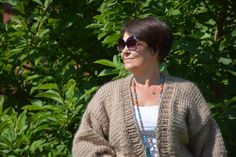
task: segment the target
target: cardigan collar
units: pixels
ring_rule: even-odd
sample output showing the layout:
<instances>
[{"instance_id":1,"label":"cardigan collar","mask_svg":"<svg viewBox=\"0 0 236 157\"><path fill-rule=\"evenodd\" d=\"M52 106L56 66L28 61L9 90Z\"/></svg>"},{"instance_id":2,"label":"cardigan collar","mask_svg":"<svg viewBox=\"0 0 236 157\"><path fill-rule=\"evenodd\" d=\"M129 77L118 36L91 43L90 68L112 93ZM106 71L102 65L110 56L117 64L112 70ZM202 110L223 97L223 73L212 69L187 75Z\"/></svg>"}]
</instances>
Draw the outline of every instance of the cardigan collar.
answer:
<instances>
[{"instance_id":1,"label":"cardigan collar","mask_svg":"<svg viewBox=\"0 0 236 157\"><path fill-rule=\"evenodd\" d=\"M124 121L126 129L128 141L129 141L130 149L131 153L134 153L136 157L137 156L145 156L145 151L144 146L142 142L141 137L138 130L138 126L136 122L135 116L133 108L131 91L130 88L133 77L133 75L130 75L124 79L122 84L121 85L121 99L123 106ZM158 153L162 154L166 154L168 157L168 152L167 148L168 144L167 140L167 130L169 121L170 109L172 100L174 96L174 92L175 88L174 84L170 76L164 74L165 80L163 91L163 95L161 103L160 101L160 106L157 129L156 130L156 134L158 146Z\"/></svg>"}]
</instances>

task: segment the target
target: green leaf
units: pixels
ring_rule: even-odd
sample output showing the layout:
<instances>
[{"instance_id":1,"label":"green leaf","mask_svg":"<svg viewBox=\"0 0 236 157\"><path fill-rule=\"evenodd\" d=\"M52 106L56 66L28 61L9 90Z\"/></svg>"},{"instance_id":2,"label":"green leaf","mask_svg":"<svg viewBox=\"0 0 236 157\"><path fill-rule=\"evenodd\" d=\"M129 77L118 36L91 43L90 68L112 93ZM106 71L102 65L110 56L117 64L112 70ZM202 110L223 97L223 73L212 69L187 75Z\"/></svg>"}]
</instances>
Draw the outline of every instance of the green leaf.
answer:
<instances>
[{"instance_id":1,"label":"green leaf","mask_svg":"<svg viewBox=\"0 0 236 157\"><path fill-rule=\"evenodd\" d=\"M11 131L12 133L11 127L8 132L6 133L8 134L0 135L0 140L1 142L6 144L7 145L9 146L7 147L12 147L13 146L12 142L12 138Z\"/></svg>"},{"instance_id":2,"label":"green leaf","mask_svg":"<svg viewBox=\"0 0 236 157\"><path fill-rule=\"evenodd\" d=\"M123 66L122 65L120 61L120 57L118 55L114 55L113 58L113 64L117 67Z\"/></svg>"},{"instance_id":3,"label":"green leaf","mask_svg":"<svg viewBox=\"0 0 236 157\"><path fill-rule=\"evenodd\" d=\"M7 54L6 56L9 58L10 58L15 55L23 52L22 50L25 48L21 47L19 48L11 49Z\"/></svg>"},{"instance_id":4,"label":"green leaf","mask_svg":"<svg viewBox=\"0 0 236 157\"><path fill-rule=\"evenodd\" d=\"M82 13L76 13L76 14L78 17L83 18L84 16L84 14Z\"/></svg>"},{"instance_id":5,"label":"green leaf","mask_svg":"<svg viewBox=\"0 0 236 157\"><path fill-rule=\"evenodd\" d=\"M96 19L99 23L104 23L105 21L104 17L100 15L96 15L92 18Z\"/></svg>"},{"instance_id":6,"label":"green leaf","mask_svg":"<svg viewBox=\"0 0 236 157\"><path fill-rule=\"evenodd\" d=\"M233 36L231 37L236 37L236 29L234 29L231 34Z\"/></svg>"},{"instance_id":7,"label":"green leaf","mask_svg":"<svg viewBox=\"0 0 236 157\"><path fill-rule=\"evenodd\" d=\"M122 2L124 3L128 3L133 4L137 1L135 0L126 0L124 1Z\"/></svg>"},{"instance_id":8,"label":"green leaf","mask_svg":"<svg viewBox=\"0 0 236 157\"><path fill-rule=\"evenodd\" d=\"M41 139L39 140L37 140L32 143L29 149L30 149L31 153L33 153L40 147L42 147L45 142L45 140Z\"/></svg>"},{"instance_id":9,"label":"green leaf","mask_svg":"<svg viewBox=\"0 0 236 157\"><path fill-rule=\"evenodd\" d=\"M231 70L226 70L229 72L233 75L236 76L236 72Z\"/></svg>"},{"instance_id":10,"label":"green leaf","mask_svg":"<svg viewBox=\"0 0 236 157\"><path fill-rule=\"evenodd\" d=\"M37 87L32 87L30 91L30 95L32 95L37 89Z\"/></svg>"},{"instance_id":11,"label":"green leaf","mask_svg":"<svg viewBox=\"0 0 236 157\"><path fill-rule=\"evenodd\" d=\"M228 58L220 57L219 59L219 63L221 63L225 65L228 65L232 63L232 59Z\"/></svg>"},{"instance_id":12,"label":"green leaf","mask_svg":"<svg viewBox=\"0 0 236 157\"><path fill-rule=\"evenodd\" d=\"M26 112L28 111L24 110L19 116L17 122L17 128L20 132L25 129L26 129L26 117L27 119Z\"/></svg>"},{"instance_id":13,"label":"green leaf","mask_svg":"<svg viewBox=\"0 0 236 157\"><path fill-rule=\"evenodd\" d=\"M58 88L57 84L53 83L48 83L46 84L39 84L38 86L34 87L31 88L30 92L31 96L36 90L42 90L49 89L47 90L52 89L58 90Z\"/></svg>"},{"instance_id":14,"label":"green leaf","mask_svg":"<svg viewBox=\"0 0 236 157\"><path fill-rule=\"evenodd\" d=\"M103 27L103 24L97 23L93 23L85 27L88 28L99 28Z\"/></svg>"},{"instance_id":15,"label":"green leaf","mask_svg":"<svg viewBox=\"0 0 236 157\"><path fill-rule=\"evenodd\" d=\"M204 33L204 35L199 39L211 39L211 35L208 33Z\"/></svg>"},{"instance_id":16,"label":"green leaf","mask_svg":"<svg viewBox=\"0 0 236 157\"><path fill-rule=\"evenodd\" d=\"M108 34L105 32L101 32L103 33L98 34L98 40L99 40L106 36ZM103 29L102 27L101 29Z\"/></svg>"},{"instance_id":17,"label":"green leaf","mask_svg":"<svg viewBox=\"0 0 236 157\"><path fill-rule=\"evenodd\" d=\"M7 0L8 5L9 4L13 5L14 6L18 4L16 0ZM0 2L3 2L1 3L6 2L5 0L1 0Z\"/></svg>"},{"instance_id":18,"label":"green leaf","mask_svg":"<svg viewBox=\"0 0 236 157\"><path fill-rule=\"evenodd\" d=\"M42 109L49 110L58 111L59 112L60 111L60 107L57 105L58 106L54 105L46 105L42 107L44 108Z\"/></svg>"},{"instance_id":19,"label":"green leaf","mask_svg":"<svg viewBox=\"0 0 236 157\"><path fill-rule=\"evenodd\" d=\"M6 153L6 154L10 151L9 149L8 151L9 147L6 143L2 142L0 142L0 149L1 147L0 153ZM0 137L0 141L3 141L1 139ZM8 149L6 150L4 152L4 149Z\"/></svg>"},{"instance_id":20,"label":"green leaf","mask_svg":"<svg viewBox=\"0 0 236 157\"><path fill-rule=\"evenodd\" d=\"M36 105L40 107L44 106L43 105L43 102L41 100L35 99L31 101L32 106L33 105Z\"/></svg>"},{"instance_id":21,"label":"green leaf","mask_svg":"<svg viewBox=\"0 0 236 157\"><path fill-rule=\"evenodd\" d=\"M45 0L44 5L45 11L48 7L52 2L52 0Z\"/></svg>"},{"instance_id":22,"label":"green leaf","mask_svg":"<svg viewBox=\"0 0 236 157\"><path fill-rule=\"evenodd\" d=\"M25 110L31 110L29 111L34 110L43 110L43 107L42 107L38 105L26 105L21 108Z\"/></svg>"},{"instance_id":23,"label":"green leaf","mask_svg":"<svg viewBox=\"0 0 236 157\"><path fill-rule=\"evenodd\" d=\"M34 129L33 128L33 132L32 130L33 134L35 134L40 131L45 130L43 131L49 130L53 130L53 129L49 124L48 122L47 124L45 124L38 126ZM43 120L45 120L44 118Z\"/></svg>"},{"instance_id":24,"label":"green leaf","mask_svg":"<svg viewBox=\"0 0 236 157\"><path fill-rule=\"evenodd\" d=\"M101 77L101 76L105 76L110 75L119 74L119 69L105 69L101 71L98 76Z\"/></svg>"},{"instance_id":25,"label":"green leaf","mask_svg":"<svg viewBox=\"0 0 236 157\"><path fill-rule=\"evenodd\" d=\"M146 0L145 2L141 4L141 9L143 9L147 7L149 7L149 6L152 1L153 0Z\"/></svg>"},{"instance_id":26,"label":"green leaf","mask_svg":"<svg viewBox=\"0 0 236 157\"><path fill-rule=\"evenodd\" d=\"M169 11L168 14L168 15L175 16L181 14L180 10L178 9L173 9Z\"/></svg>"},{"instance_id":27,"label":"green leaf","mask_svg":"<svg viewBox=\"0 0 236 157\"><path fill-rule=\"evenodd\" d=\"M106 36L104 40L101 42L104 44L108 44L108 47L110 47L114 46L117 42L118 39L120 35L118 34L114 34L112 35Z\"/></svg>"},{"instance_id":28,"label":"green leaf","mask_svg":"<svg viewBox=\"0 0 236 157\"><path fill-rule=\"evenodd\" d=\"M53 90L49 90L43 93L41 93L35 96L36 97L42 97L52 99L59 103L64 104L62 99L59 93Z\"/></svg>"},{"instance_id":29,"label":"green leaf","mask_svg":"<svg viewBox=\"0 0 236 157\"><path fill-rule=\"evenodd\" d=\"M57 84L53 83L49 83L47 84L42 84L37 86L36 89L54 89L58 90L58 88Z\"/></svg>"},{"instance_id":30,"label":"green leaf","mask_svg":"<svg viewBox=\"0 0 236 157\"><path fill-rule=\"evenodd\" d=\"M100 87L96 86L94 87L93 87L89 90L85 90L85 92L79 99L76 103L77 105L78 103L78 102L84 99L87 100L91 95L93 93Z\"/></svg>"},{"instance_id":31,"label":"green leaf","mask_svg":"<svg viewBox=\"0 0 236 157\"><path fill-rule=\"evenodd\" d=\"M36 74L35 75L29 76L24 80L26 81L30 81L40 77L40 75Z\"/></svg>"},{"instance_id":32,"label":"green leaf","mask_svg":"<svg viewBox=\"0 0 236 157\"><path fill-rule=\"evenodd\" d=\"M46 36L46 34L47 36L50 30L48 29L43 29L39 31L38 30L37 36L40 38L45 38Z\"/></svg>"},{"instance_id":33,"label":"green leaf","mask_svg":"<svg viewBox=\"0 0 236 157\"><path fill-rule=\"evenodd\" d=\"M20 16L15 15L11 17L11 21L15 23L21 27L26 28L27 26L25 22L24 23L24 18L21 16Z\"/></svg>"},{"instance_id":34,"label":"green leaf","mask_svg":"<svg viewBox=\"0 0 236 157\"><path fill-rule=\"evenodd\" d=\"M103 65L111 67L116 67L112 61L105 59L101 59L94 62L94 63Z\"/></svg>"},{"instance_id":35,"label":"green leaf","mask_svg":"<svg viewBox=\"0 0 236 157\"><path fill-rule=\"evenodd\" d=\"M164 62L160 65L160 71L166 73L168 73L168 68L167 70L168 65Z\"/></svg>"},{"instance_id":36,"label":"green leaf","mask_svg":"<svg viewBox=\"0 0 236 157\"><path fill-rule=\"evenodd\" d=\"M10 122L9 120L5 121L2 121L0 124L0 132L4 132L2 131L9 126Z\"/></svg>"},{"instance_id":37,"label":"green leaf","mask_svg":"<svg viewBox=\"0 0 236 157\"><path fill-rule=\"evenodd\" d=\"M4 96L1 96L0 94L0 116L2 114L4 101Z\"/></svg>"},{"instance_id":38,"label":"green leaf","mask_svg":"<svg viewBox=\"0 0 236 157\"><path fill-rule=\"evenodd\" d=\"M39 84L43 84L44 82L53 81L54 81L54 78L51 76L47 76L43 78L39 81Z\"/></svg>"},{"instance_id":39,"label":"green leaf","mask_svg":"<svg viewBox=\"0 0 236 157\"><path fill-rule=\"evenodd\" d=\"M39 0L33 0L33 2L35 2L40 5L43 6L43 3Z\"/></svg>"},{"instance_id":40,"label":"green leaf","mask_svg":"<svg viewBox=\"0 0 236 157\"><path fill-rule=\"evenodd\" d=\"M67 99L70 98L70 99L73 98L76 84L74 80L72 81L75 83L72 84L66 92L65 95Z\"/></svg>"}]
</instances>

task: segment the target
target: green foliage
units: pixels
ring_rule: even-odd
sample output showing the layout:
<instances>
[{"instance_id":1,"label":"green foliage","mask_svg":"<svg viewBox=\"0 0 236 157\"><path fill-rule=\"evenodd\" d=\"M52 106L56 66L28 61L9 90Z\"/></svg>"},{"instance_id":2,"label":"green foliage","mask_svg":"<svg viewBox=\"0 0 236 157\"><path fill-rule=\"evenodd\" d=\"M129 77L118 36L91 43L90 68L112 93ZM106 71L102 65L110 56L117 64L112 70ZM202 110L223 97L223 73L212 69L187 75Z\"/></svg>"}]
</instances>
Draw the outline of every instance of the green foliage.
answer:
<instances>
[{"instance_id":1,"label":"green foliage","mask_svg":"<svg viewBox=\"0 0 236 157\"><path fill-rule=\"evenodd\" d=\"M213 114L221 128L230 157L235 153L236 139L233 133L236 131L235 87L236 81L236 63L235 56L236 44L235 9L236 3L232 0L204 0L200 1L196 0L181 1L175 0L107 0L103 1L89 0L69 0L56 1L50 0L33 0L29 1L11 0L0 0L1 4L6 2L12 5L13 10L10 22L6 24L0 23L0 82L0 139L0 156L71 156L70 152L72 139L88 101L93 92L98 88L97 86L111 79L118 79L129 74L124 68L119 55L115 47L119 34L121 25L125 20L136 17L145 17L151 15L165 21L171 28L174 34L174 44L170 55L161 66L161 70L169 73L195 82L201 89L212 110ZM105 65L106 69L102 70Z\"/></svg>"},{"instance_id":2,"label":"green foliage","mask_svg":"<svg viewBox=\"0 0 236 157\"><path fill-rule=\"evenodd\" d=\"M0 3L7 2L12 5L13 11L10 22L6 24L0 23L0 93L1 97L0 106L0 156L71 156L71 145L73 136L78 127L82 115L88 101L99 83L99 79L93 79L95 72L98 68L89 66L94 63L94 57L107 55L106 51L99 55L101 46L97 46L97 41L91 30L85 28L92 20L92 16L96 12L96 4L89 4L85 1L62 1L58 2L50 0L40 0L26 1L11 0L7 1L0 1ZM92 11L87 14L86 9Z\"/></svg>"},{"instance_id":3,"label":"green foliage","mask_svg":"<svg viewBox=\"0 0 236 157\"><path fill-rule=\"evenodd\" d=\"M14 9L13 15L9 23L5 25L1 23L0 44L1 42L0 55L0 79L1 77L0 93L14 99L6 99L7 102L20 107L29 102L31 87L41 82L56 83L60 87L71 78L73 78L79 81L81 87L90 88L94 85L92 84L87 85L90 80L94 75L97 68L88 66L94 62L96 56L107 56L106 52L100 53L102 47L96 45L99 45L95 35L93 35L92 30L86 29L85 28L92 20L90 14L94 14L96 12L96 8L91 4L89 4L85 1L80 2L72 1L68 1L56 2L51 0L39 1L41 0L27 1L12 0L8 1ZM91 8L91 12L87 14L86 10ZM77 11L82 11L81 13Z\"/></svg>"},{"instance_id":4,"label":"green foliage","mask_svg":"<svg viewBox=\"0 0 236 157\"><path fill-rule=\"evenodd\" d=\"M118 55L114 55L113 57L113 61L112 61L105 59L101 59L94 62L95 63L110 67L109 69L104 69L99 73L98 77L109 75L118 75L113 78L113 79L117 79L127 76L129 73L124 67L121 61L119 56ZM111 69L112 68L114 69Z\"/></svg>"},{"instance_id":5,"label":"green foliage","mask_svg":"<svg viewBox=\"0 0 236 157\"><path fill-rule=\"evenodd\" d=\"M35 87L37 94L34 98L38 97L42 99L33 99L30 105L26 105L22 108L23 110L19 115L11 106L3 110L4 97L0 97L0 114L1 118L0 125L0 156L38 156L39 152L41 156L69 156L72 142L73 134L78 127L79 121L83 112L85 107L84 103L98 87L95 87L87 91L82 94L76 90L76 84L75 80L69 80L63 87L61 92L58 88L55 90L56 85L48 84L42 84Z\"/></svg>"}]
</instances>

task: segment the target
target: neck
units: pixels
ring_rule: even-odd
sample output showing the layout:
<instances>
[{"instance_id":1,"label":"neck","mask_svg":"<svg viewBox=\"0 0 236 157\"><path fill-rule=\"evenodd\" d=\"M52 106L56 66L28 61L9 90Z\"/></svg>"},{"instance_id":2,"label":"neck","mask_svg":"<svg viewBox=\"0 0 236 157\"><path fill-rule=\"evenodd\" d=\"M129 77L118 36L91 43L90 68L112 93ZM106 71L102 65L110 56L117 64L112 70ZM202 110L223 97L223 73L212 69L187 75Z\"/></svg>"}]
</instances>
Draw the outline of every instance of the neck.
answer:
<instances>
[{"instance_id":1,"label":"neck","mask_svg":"<svg viewBox=\"0 0 236 157\"><path fill-rule=\"evenodd\" d=\"M150 86L155 85L159 85L160 83L160 73L153 75L151 75L147 76L147 75L143 77L144 76L139 77L141 76L134 75L134 78L137 84L140 85L149 87Z\"/></svg>"},{"instance_id":2,"label":"neck","mask_svg":"<svg viewBox=\"0 0 236 157\"><path fill-rule=\"evenodd\" d=\"M160 80L160 74L159 67L155 68L151 69L153 70L146 71L142 73L133 73L134 77L135 80L138 85L146 86L148 87L152 85L159 85L161 83Z\"/></svg>"}]
</instances>

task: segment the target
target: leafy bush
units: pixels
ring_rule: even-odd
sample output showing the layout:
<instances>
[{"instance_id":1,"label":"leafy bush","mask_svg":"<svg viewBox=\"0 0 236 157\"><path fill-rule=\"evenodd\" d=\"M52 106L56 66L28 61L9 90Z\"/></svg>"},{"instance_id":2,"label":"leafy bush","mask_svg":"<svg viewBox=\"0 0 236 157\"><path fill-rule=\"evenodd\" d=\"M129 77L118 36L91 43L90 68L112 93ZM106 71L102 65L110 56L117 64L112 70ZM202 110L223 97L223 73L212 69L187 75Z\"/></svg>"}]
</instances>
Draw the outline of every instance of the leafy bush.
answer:
<instances>
[{"instance_id":1,"label":"leafy bush","mask_svg":"<svg viewBox=\"0 0 236 157\"><path fill-rule=\"evenodd\" d=\"M37 95L35 95L35 99L32 100L30 105L26 105L22 107L23 111L21 113L17 113L11 106L3 110L4 97L0 97L0 115L1 119L0 124L0 155L3 156L69 156L70 152L73 135L76 130L85 107L84 103L98 87L95 87L83 93L76 91L76 84L75 80L69 80L65 86L63 86L62 91L59 90L56 84L41 84L33 88L35 93L37 89Z\"/></svg>"},{"instance_id":2,"label":"leafy bush","mask_svg":"<svg viewBox=\"0 0 236 157\"><path fill-rule=\"evenodd\" d=\"M155 16L165 21L171 27L174 34L174 45L170 55L161 66L162 70L174 75L193 81L199 86L210 105L213 114L221 128L230 157L236 154L236 139L234 135L236 119L235 98L236 69L235 53L236 47L235 2L231 0L224 1L216 0L205 0L201 1L195 0L184 1L172 0L147 0L143 1L127 0L108 0L104 1L88 0L64 0L60 1L46 0L33 0L29 1L11 0L0 0L0 4L7 3L12 5L11 20L6 24L0 23L0 96L0 143L0 156L70 156L71 142L87 103L92 93L98 88L97 86L111 79L116 79L126 76L128 73L124 68L115 47L121 25L125 20L135 17ZM103 70L104 66L109 66Z\"/></svg>"}]
</instances>

